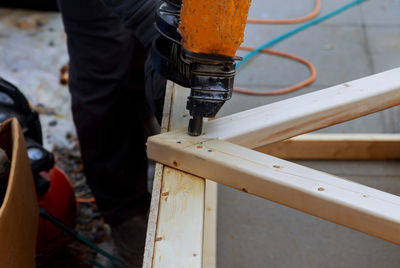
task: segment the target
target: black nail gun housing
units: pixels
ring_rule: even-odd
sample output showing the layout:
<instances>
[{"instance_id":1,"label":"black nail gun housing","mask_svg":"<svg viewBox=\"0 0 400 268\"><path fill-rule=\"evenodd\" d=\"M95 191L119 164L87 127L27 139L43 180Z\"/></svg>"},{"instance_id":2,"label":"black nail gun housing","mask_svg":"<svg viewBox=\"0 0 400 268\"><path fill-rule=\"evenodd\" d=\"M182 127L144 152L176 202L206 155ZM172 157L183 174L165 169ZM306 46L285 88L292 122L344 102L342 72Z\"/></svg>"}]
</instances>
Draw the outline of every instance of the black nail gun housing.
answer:
<instances>
[{"instance_id":1,"label":"black nail gun housing","mask_svg":"<svg viewBox=\"0 0 400 268\"><path fill-rule=\"evenodd\" d=\"M188 129L189 134L195 136L201 135L202 131L203 117L214 118L226 101L230 99L232 95L236 66L235 61L239 59L218 55L212 55L195 53L185 50L181 45L181 36L178 30L180 17L181 0L165 0L160 5L156 15L156 26L161 36L154 41L153 46L153 57L156 70L162 75L174 82L179 84L184 87L191 87L191 92L187 104L187 108L193 118L190 121Z\"/></svg>"}]
</instances>

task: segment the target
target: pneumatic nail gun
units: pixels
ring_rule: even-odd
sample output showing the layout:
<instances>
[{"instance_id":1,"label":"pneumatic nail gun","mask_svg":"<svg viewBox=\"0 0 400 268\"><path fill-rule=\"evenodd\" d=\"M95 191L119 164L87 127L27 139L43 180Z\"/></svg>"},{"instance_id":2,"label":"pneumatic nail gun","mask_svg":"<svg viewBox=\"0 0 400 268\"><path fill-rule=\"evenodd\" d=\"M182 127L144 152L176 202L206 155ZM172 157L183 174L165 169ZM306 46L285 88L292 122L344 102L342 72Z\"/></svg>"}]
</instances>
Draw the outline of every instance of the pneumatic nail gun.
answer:
<instances>
[{"instance_id":1,"label":"pneumatic nail gun","mask_svg":"<svg viewBox=\"0 0 400 268\"><path fill-rule=\"evenodd\" d=\"M187 102L187 108L190 112L191 117L188 128L188 133L193 136L198 136L202 134L203 118L211 118L215 116L227 100L231 99L236 69L236 61L241 59L235 56L236 52L243 40L244 29L251 0L225 0L221 1L209 0L163 0L157 10L156 17L156 26L161 35L153 44L153 57L156 70L168 79L183 86L191 89Z\"/></svg>"}]
</instances>

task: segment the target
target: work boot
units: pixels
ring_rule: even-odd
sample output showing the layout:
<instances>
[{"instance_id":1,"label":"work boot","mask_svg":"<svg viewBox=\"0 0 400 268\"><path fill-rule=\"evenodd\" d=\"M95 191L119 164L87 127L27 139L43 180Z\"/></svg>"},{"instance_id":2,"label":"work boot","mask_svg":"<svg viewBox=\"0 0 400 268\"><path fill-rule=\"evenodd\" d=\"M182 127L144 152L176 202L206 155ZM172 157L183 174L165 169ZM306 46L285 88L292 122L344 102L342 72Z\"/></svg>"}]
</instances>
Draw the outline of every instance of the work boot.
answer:
<instances>
[{"instance_id":1,"label":"work boot","mask_svg":"<svg viewBox=\"0 0 400 268\"><path fill-rule=\"evenodd\" d=\"M120 268L131 268L142 267L146 234L148 217L146 212L145 216L143 214L135 216L128 220L116 226L111 226L111 236L113 240L115 248L115 254L117 258L121 259L122 263Z\"/></svg>"}]
</instances>

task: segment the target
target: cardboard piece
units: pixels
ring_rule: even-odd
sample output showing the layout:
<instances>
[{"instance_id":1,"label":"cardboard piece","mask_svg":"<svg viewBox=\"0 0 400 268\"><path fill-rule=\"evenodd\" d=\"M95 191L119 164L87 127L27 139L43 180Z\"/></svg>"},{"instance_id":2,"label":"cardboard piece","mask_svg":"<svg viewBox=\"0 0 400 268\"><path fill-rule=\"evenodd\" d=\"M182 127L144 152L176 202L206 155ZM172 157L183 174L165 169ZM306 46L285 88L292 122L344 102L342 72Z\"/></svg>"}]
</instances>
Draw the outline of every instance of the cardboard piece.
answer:
<instances>
[{"instance_id":1,"label":"cardboard piece","mask_svg":"<svg viewBox=\"0 0 400 268\"><path fill-rule=\"evenodd\" d=\"M39 208L34 182L27 153L25 140L18 121L15 119L11 119L0 125L0 147L4 149L11 160L11 166L9 179L6 193L4 201L0 208L0 267L5 268L27 268L35 266L35 250L38 226Z\"/></svg>"}]
</instances>

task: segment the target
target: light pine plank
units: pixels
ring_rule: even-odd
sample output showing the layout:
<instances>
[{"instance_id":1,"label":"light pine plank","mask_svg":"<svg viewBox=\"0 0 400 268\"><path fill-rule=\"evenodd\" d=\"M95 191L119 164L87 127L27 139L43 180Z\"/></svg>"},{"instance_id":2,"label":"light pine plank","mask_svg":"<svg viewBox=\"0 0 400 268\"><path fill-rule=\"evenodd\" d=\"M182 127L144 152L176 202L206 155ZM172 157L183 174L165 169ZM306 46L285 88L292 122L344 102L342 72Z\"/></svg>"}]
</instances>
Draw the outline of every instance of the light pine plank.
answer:
<instances>
[{"instance_id":1,"label":"light pine plank","mask_svg":"<svg viewBox=\"0 0 400 268\"><path fill-rule=\"evenodd\" d=\"M204 214L205 192L205 180L177 170L157 164L148 229L145 255L144 260L143 267L201 267L203 255L203 234ZM189 117L185 107L188 90L169 82L167 86L166 100L164 107L163 124L162 129L164 132L172 129L181 128L187 125Z\"/></svg>"},{"instance_id":2,"label":"light pine plank","mask_svg":"<svg viewBox=\"0 0 400 268\"><path fill-rule=\"evenodd\" d=\"M164 167L158 224L157 230L153 267L197 267L201 268L202 258L203 225L204 201L204 180L172 168Z\"/></svg>"},{"instance_id":3,"label":"light pine plank","mask_svg":"<svg viewBox=\"0 0 400 268\"><path fill-rule=\"evenodd\" d=\"M218 184L210 180L206 180L205 200L204 217L204 228L203 251L203 268L216 268L217 252L217 220L218 198Z\"/></svg>"},{"instance_id":4,"label":"light pine plank","mask_svg":"<svg viewBox=\"0 0 400 268\"><path fill-rule=\"evenodd\" d=\"M194 175L201 176L244 192L258 196L359 231L400 245L400 198L396 196L325 173L308 168L236 145L224 141L214 140L200 141L196 143L176 137L165 139L159 135L149 140L149 156L164 164L178 168Z\"/></svg>"},{"instance_id":5,"label":"light pine plank","mask_svg":"<svg viewBox=\"0 0 400 268\"><path fill-rule=\"evenodd\" d=\"M217 139L227 141L250 148L255 148L283 140L306 133L350 120L395 106L400 104L400 68L392 70L322 90L292 98L210 121L204 124L204 133L199 139ZM180 136L187 139L186 128L167 135Z\"/></svg>"},{"instance_id":6,"label":"light pine plank","mask_svg":"<svg viewBox=\"0 0 400 268\"><path fill-rule=\"evenodd\" d=\"M164 166L162 164L156 163L155 172L153 183L152 196L149 213L149 217L146 236L145 250L144 255L142 268L151 268L153 264L154 249L158 218L159 208L160 195L161 191L161 184L163 173ZM161 127L161 132L163 133L169 131L170 120L170 116L172 105L173 83L168 82L166 86L163 115Z\"/></svg>"},{"instance_id":7,"label":"light pine plank","mask_svg":"<svg viewBox=\"0 0 400 268\"><path fill-rule=\"evenodd\" d=\"M254 150L285 159L306 160L391 160L400 159L400 134L306 134L283 141L263 146Z\"/></svg>"}]
</instances>

